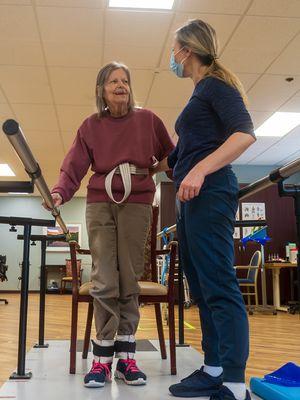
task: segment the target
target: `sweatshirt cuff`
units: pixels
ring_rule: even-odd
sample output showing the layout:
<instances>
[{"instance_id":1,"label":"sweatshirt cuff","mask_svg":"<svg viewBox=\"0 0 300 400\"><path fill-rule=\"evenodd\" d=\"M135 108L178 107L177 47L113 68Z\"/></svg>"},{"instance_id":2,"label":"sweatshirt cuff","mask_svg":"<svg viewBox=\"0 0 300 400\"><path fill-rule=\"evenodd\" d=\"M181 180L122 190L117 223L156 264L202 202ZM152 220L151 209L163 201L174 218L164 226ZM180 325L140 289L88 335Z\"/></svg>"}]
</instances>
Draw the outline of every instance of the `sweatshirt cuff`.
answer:
<instances>
[{"instance_id":1,"label":"sweatshirt cuff","mask_svg":"<svg viewBox=\"0 0 300 400\"><path fill-rule=\"evenodd\" d=\"M62 198L62 203L61 203L62 205L67 202L67 196L64 190L60 188L55 188L55 187L51 190L51 194L56 193L58 193Z\"/></svg>"}]
</instances>

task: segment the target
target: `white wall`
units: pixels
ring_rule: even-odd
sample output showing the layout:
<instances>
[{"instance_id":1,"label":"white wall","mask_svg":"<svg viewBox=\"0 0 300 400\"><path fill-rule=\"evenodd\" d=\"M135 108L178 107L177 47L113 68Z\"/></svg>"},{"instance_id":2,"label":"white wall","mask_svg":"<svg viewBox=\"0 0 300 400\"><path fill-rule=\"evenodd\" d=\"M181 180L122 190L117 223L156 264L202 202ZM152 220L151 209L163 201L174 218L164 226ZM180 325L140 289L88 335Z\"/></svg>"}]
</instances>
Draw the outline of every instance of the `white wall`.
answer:
<instances>
[{"instance_id":1,"label":"white wall","mask_svg":"<svg viewBox=\"0 0 300 400\"><path fill-rule=\"evenodd\" d=\"M17 234L23 234L23 227L17 227L18 233L9 232L10 225L0 224L0 254L7 256L8 274L8 282L0 282L0 290L16 290L20 285L17 277L22 274L18 264L22 261L23 255L23 241L17 239ZM49 219L53 219L50 213L45 210L41 207L41 199L38 197L20 197L0 197L0 216L20 216L34 218ZM66 223L81 223L82 242L81 244L83 248L87 248L88 242L85 224L85 198L75 198L61 208L61 215ZM41 259L41 247L39 241L36 246L30 246L30 271L29 290L39 290L39 279ZM59 253L47 252L46 264L64 264L66 258L69 258L69 253ZM83 259L84 274L83 281L87 280L89 276L90 266L90 261L88 256ZM32 234L42 234L42 227L32 227Z\"/></svg>"}]
</instances>

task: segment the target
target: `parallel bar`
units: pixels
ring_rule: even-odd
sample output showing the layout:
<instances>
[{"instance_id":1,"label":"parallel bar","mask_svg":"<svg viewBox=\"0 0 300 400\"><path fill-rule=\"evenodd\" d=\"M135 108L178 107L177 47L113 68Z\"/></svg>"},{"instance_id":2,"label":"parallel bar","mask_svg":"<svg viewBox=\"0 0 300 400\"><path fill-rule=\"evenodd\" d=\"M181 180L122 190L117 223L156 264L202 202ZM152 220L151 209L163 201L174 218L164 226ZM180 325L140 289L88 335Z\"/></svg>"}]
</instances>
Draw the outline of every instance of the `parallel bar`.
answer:
<instances>
[{"instance_id":1,"label":"parallel bar","mask_svg":"<svg viewBox=\"0 0 300 400\"><path fill-rule=\"evenodd\" d=\"M48 347L48 345L45 345L44 341L45 323L45 305L46 283L46 274L45 270L46 266L46 244L47 244L45 240L41 241L41 261L40 284L40 297L39 320L39 336L38 345L34 347L44 348L42 347Z\"/></svg>"},{"instance_id":2,"label":"parallel bar","mask_svg":"<svg viewBox=\"0 0 300 400\"><path fill-rule=\"evenodd\" d=\"M66 241L66 236L64 235L31 235L30 237L31 241ZM23 240L24 239L24 235L17 235L17 239L19 240Z\"/></svg>"},{"instance_id":3,"label":"parallel bar","mask_svg":"<svg viewBox=\"0 0 300 400\"><path fill-rule=\"evenodd\" d=\"M60 241L66 241L66 235L31 235L30 238L31 241L41 241L41 261L40 284L40 297L39 320L39 336L38 343L33 347L38 348L47 348L49 345L44 343L45 321L45 306L46 284L46 248L47 242ZM24 240L24 235L17 235L17 240Z\"/></svg>"},{"instance_id":4,"label":"parallel bar","mask_svg":"<svg viewBox=\"0 0 300 400\"><path fill-rule=\"evenodd\" d=\"M246 186L239 191L239 199L241 200L260 191L273 185L291 176L300 171L300 158L293 161L279 168L272 171L269 175L262 178Z\"/></svg>"},{"instance_id":5,"label":"parallel bar","mask_svg":"<svg viewBox=\"0 0 300 400\"><path fill-rule=\"evenodd\" d=\"M28 175L32 178L47 206L51 211L57 222L60 226L65 234L68 234L68 230L62 218L58 209L54 205L51 195L50 191L45 181L40 168L33 155L28 145L21 129L18 123L14 120L10 119L5 122L4 123L2 128L8 139L11 143L22 162Z\"/></svg>"},{"instance_id":6,"label":"parallel bar","mask_svg":"<svg viewBox=\"0 0 300 400\"><path fill-rule=\"evenodd\" d=\"M0 223L8 224L11 225L16 226L21 225L25 226L25 225L49 227L54 227L55 225L55 221L53 220L35 219L24 217L12 217L14 216L6 217L2 216L1 218L0 216Z\"/></svg>"},{"instance_id":7,"label":"parallel bar","mask_svg":"<svg viewBox=\"0 0 300 400\"><path fill-rule=\"evenodd\" d=\"M18 362L17 371L10 376L10 379L30 379L32 375L31 372L26 373L25 370L26 345L27 327L28 298L29 272L29 265L30 243L31 225L27 224L29 225L24 225L24 236L23 259L22 268L21 291L20 305L19 322L19 333L18 356Z\"/></svg>"},{"instance_id":8,"label":"parallel bar","mask_svg":"<svg viewBox=\"0 0 300 400\"><path fill-rule=\"evenodd\" d=\"M34 186L33 182L15 181L3 181L1 182L0 183L0 193L6 193L10 192L17 193L33 193L34 191Z\"/></svg>"}]
</instances>

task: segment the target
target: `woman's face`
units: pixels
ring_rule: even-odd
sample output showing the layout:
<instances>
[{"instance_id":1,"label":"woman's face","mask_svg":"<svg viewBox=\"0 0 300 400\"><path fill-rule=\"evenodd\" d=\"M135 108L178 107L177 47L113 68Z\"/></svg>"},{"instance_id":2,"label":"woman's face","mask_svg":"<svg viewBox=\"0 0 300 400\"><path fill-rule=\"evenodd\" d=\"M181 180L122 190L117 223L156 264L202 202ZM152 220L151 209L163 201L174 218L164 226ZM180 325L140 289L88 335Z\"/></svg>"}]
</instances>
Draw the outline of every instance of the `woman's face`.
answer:
<instances>
[{"instance_id":1,"label":"woman's face","mask_svg":"<svg viewBox=\"0 0 300 400\"><path fill-rule=\"evenodd\" d=\"M114 107L122 105L128 105L130 89L127 76L125 71L121 68L113 71L109 76L104 86L103 96L106 103L108 107Z\"/></svg>"}]
</instances>

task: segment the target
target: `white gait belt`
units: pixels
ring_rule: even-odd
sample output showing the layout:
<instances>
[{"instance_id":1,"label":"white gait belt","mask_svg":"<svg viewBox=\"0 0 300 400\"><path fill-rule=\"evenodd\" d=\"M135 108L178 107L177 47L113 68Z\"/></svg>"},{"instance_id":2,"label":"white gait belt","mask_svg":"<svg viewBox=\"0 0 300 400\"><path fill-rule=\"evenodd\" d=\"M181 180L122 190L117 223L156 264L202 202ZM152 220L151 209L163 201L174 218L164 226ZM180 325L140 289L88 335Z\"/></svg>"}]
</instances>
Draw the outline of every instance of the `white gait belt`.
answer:
<instances>
[{"instance_id":1,"label":"white gait belt","mask_svg":"<svg viewBox=\"0 0 300 400\"><path fill-rule=\"evenodd\" d=\"M118 166L108 173L105 179L105 188L107 193L111 200L117 204L121 204L127 199L131 192L131 174L140 175L149 175L149 171L147 168L141 169L143 168L138 168L134 165L129 163L123 163ZM124 188L124 194L123 198L119 201L115 200L112 191L112 182L114 174L118 174L121 175L122 180Z\"/></svg>"}]
</instances>

